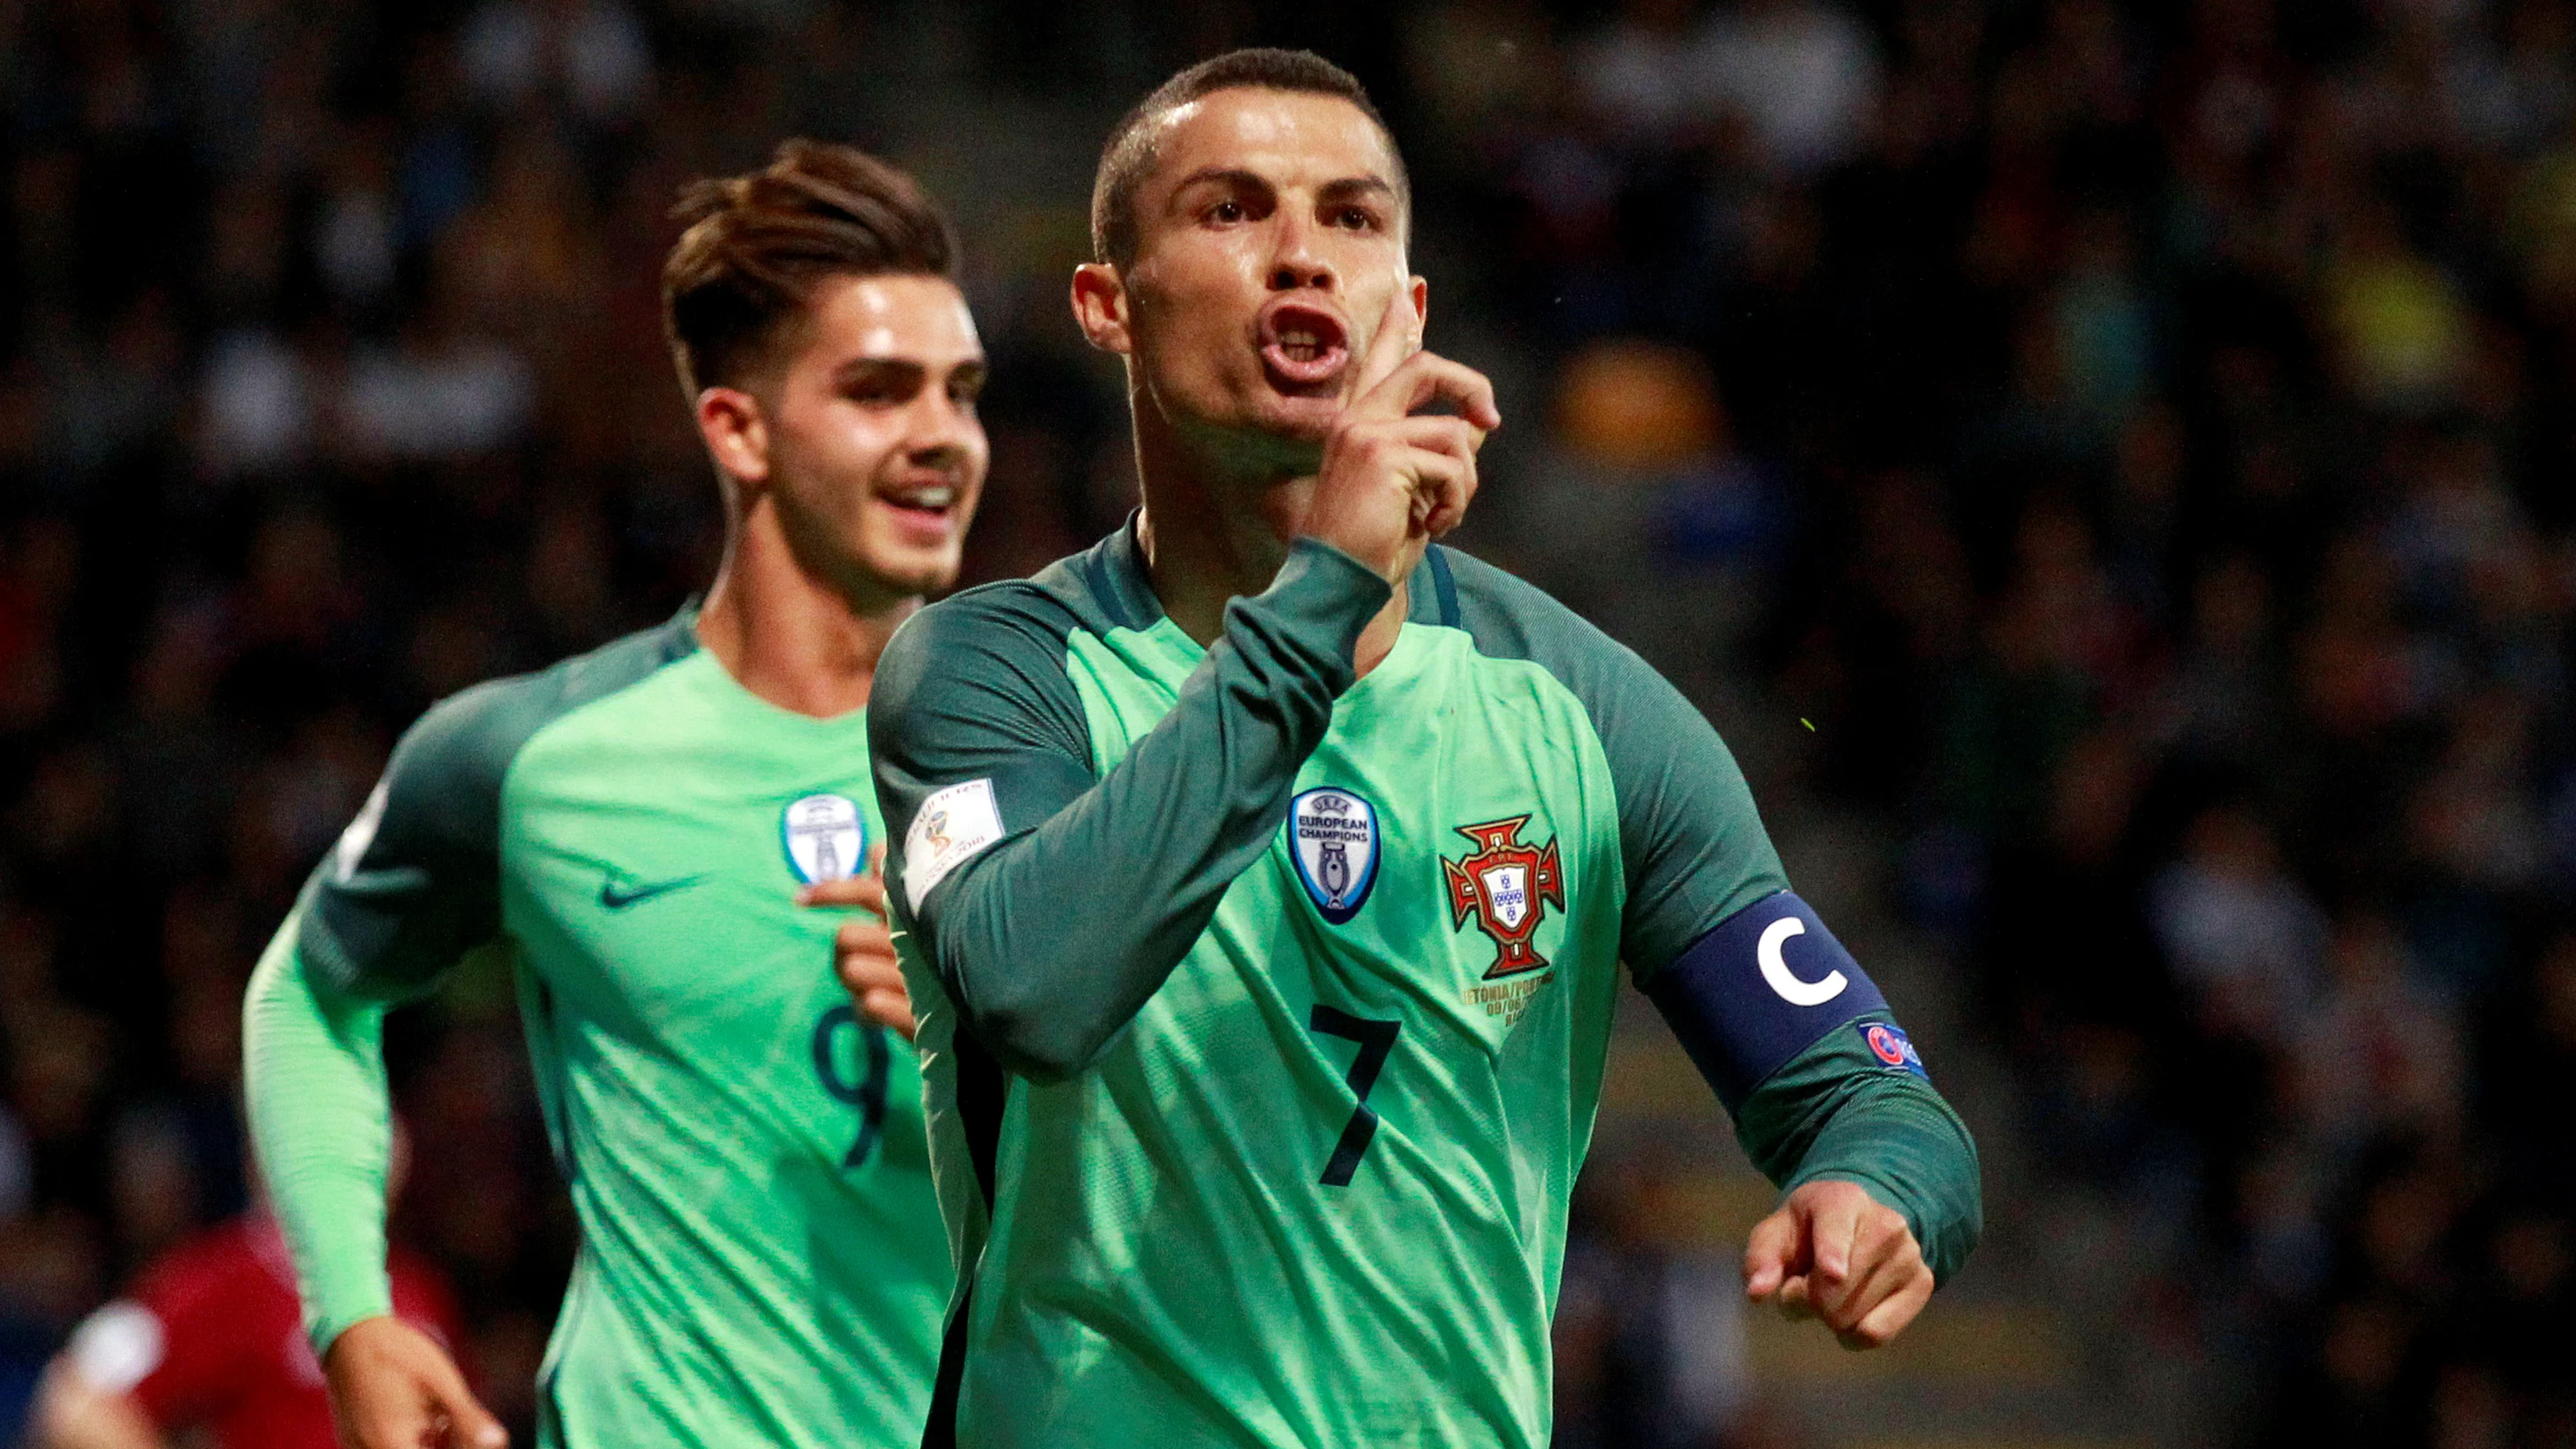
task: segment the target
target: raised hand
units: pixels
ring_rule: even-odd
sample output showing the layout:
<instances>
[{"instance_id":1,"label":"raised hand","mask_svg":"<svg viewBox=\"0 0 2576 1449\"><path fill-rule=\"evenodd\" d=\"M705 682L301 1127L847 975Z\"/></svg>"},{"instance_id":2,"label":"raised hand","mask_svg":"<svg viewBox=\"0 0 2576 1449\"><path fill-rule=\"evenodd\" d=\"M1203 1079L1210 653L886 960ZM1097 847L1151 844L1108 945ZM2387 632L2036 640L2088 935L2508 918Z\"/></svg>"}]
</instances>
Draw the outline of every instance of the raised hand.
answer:
<instances>
[{"instance_id":1,"label":"raised hand","mask_svg":"<svg viewBox=\"0 0 2576 1449\"><path fill-rule=\"evenodd\" d=\"M1755 1302L1774 1302L1787 1316L1821 1318L1848 1349L1874 1349L1890 1341L1918 1315L1934 1290L1934 1277L1902 1215L1875 1200L1859 1185L1839 1180L1803 1184L1751 1231L1744 1259L1747 1294Z\"/></svg>"},{"instance_id":2,"label":"raised hand","mask_svg":"<svg viewBox=\"0 0 2576 1449\"><path fill-rule=\"evenodd\" d=\"M1410 290L1398 287L1364 357L1348 403L1328 433L1304 533L1343 550L1397 584L1408 575L1429 542L1447 533L1462 520L1478 486L1476 458L1487 434L1501 423L1491 384L1481 373L1419 349ZM1459 415L1417 414L1417 410L1443 399L1457 406Z\"/></svg>"},{"instance_id":3,"label":"raised hand","mask_svg":"<svg viewBox=\"0 0 2576 1449\"><path fill-rule=\"evenodd\" d=\"M359 1321L333 1340L323 1365L339 1440L350 1449L504 1449L508 1433L472 1394L451 1357L430 1335L396 1317L382 1316Z\"/></svg>"},{"instance_id":4,"label":"raised hand","mask_svg":"<svg viewBox=\"0 0 2576 1449\"><path fill-rule=\"evenodd\" d=\"M918 1028L894 948L881 869L883 854L881 846L871 856L868 870L857 875L807 886L798 893L798 904L810 907L857 907L861 912L842 922L835 937L834 964L838 976L860 1013L912 1041Z\"/></svg>"}]
</instances>

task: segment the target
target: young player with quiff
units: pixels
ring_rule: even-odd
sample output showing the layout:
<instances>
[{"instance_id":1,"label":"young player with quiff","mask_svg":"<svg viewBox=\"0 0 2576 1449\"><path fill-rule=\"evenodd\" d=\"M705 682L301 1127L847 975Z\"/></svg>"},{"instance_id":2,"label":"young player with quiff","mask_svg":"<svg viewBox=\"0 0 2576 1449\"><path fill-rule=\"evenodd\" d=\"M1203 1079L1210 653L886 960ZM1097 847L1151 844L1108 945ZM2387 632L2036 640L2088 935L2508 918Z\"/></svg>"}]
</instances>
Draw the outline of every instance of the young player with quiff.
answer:
<instances>
[{"instance_id":1,"label":"young player with quiff","mask_svg":"<svg viewBox=\"0 0 2576 1449\"><path fill-rule=\"evenodd\" d=\"M861 722L884 644L927 594L952 583L989 458L975 408L985 357L955 281L948 225L910 177L850 148L791 141L765 169L692 187L663 279L672 351L725 498L726 552L702 607L537 674L488 683L436 705L405 735L367 808L319 868L253 977L245 1009L247 1094L258 1156L289 1245L344 1442L355 1449L499 1445L505 1437L436 1342L389 1313L384 1232L388 1107L379 1043L385 1009L425 994L469 952L497 948L511 961L546 1116L583 1239L539 1387L538 1441L565 1446L901 1446L918 1441L953 1272L933 1201L914 1054L852 1005L908 1030L870 852L880 837Z\"/></svg>"},{"instance_id":2,"label":"young player with quiff","mask_svg":"<svg viewBox=\"0 0 2576 1449\"><path fill-rule=\"evenodd\" d=\"M1503 421L1484 377L1420 348L1428 290L1407 266L1408 181L1385 127L1352 78L1310 54L1254 50L1188 69L1136 107L1106 145L1094 194L1095 259L1074 276L1073 308L1092 343L1125 359L1144 507L1110 539L1027 580L975 589L922 611L887 646L869 721L903 964L919 1012L939 1191L962 1267L926 1443L1008 1449L1081 1444L1542 1446L1550 1439L1550 1331L1570 1190L1589 1142L1622 962L1669 1020L1785 1197L1747 1245L1748 1289L1867 1347L1895 1336L1970 1252L1981 1221L1975 1149L1871 982L1788 885L1735 762L1707 722L1643 662L1531 587L1436 542L1471 506L1482 439Z\"/></svg>"}]
</instances>

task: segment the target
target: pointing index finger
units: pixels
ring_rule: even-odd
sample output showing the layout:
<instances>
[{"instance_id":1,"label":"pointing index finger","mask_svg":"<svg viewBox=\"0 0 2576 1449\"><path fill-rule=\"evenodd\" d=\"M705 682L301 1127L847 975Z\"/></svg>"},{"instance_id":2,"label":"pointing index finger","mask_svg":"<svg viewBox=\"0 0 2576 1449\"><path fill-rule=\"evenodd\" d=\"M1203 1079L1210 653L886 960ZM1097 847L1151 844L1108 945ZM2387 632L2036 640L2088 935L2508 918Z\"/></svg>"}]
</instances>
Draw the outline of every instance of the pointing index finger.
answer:
<instances>
[{"instance_id":1,"label":"pointing index finger","mask_svg":"<svg viewBox=\"0 0 2576 1449\"><path fill-rule=\"evenodd\" d=\"M1409 288L1400 284L1391 294L1388 306L1362 360L1352 395L1354 401L1373 392L1416 348L1412 335L1414 319L1411 314Z\"/></svg>"}]
</instances>

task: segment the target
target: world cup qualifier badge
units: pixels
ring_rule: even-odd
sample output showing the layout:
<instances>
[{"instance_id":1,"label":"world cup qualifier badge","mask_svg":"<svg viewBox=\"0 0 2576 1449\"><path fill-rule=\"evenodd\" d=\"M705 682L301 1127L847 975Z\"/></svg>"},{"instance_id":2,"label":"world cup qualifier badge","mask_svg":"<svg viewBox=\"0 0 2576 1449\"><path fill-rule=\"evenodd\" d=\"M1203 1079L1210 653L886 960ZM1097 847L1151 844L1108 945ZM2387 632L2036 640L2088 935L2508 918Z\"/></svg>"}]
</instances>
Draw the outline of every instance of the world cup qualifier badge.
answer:
<instances>
[{"instance_id":1,"label":"world cup qualifier badge","mask_svg":"<svg viewBox=\"0 0 2576 1449\"><path fill-rule=\"evenodd\" d=\"M1549 962L1530 944L1547 906L1565 907L1558 846L1553 836L1539 846L1520 843L1519 834L1532 817L1525 814L1501 820L1457 827L1458 832L1480 845L1479 851L1454 861L1442 856L1443 873L1453 914L1453 929L1463 929L1470 917L1496 943L1498 954L1485 980L1542 969Z\"/></svg>"},{"instance_id":2,"label":"world cup qualifier badge","mask_svg":"<svg viewBox=\"0 0 2576 1449\"><path fill-rule=\"evenodd\" d=\"M1292 800L1288 824L1290 856L1299 883L1325 921L1338 926L1351 920L1366 901L1378 873L1380 846L1378 815L1371 803L1358 793L1344 788L1328 786L1303 791Z\"/></svg>"},{"instance_id":3,"label":"world cup qualifier badge","mask_svg":"<svg viewBox=\"0 0 2576 1449\"><path fill-rule=\"evenodd\" d=\"M867 843L864 818L856 803L844 795L820 793L800 798L785 806L781 823L782 840L791 869L803 883L814 884L851 877L865 868Z\"/></svg>"}]
</instances>

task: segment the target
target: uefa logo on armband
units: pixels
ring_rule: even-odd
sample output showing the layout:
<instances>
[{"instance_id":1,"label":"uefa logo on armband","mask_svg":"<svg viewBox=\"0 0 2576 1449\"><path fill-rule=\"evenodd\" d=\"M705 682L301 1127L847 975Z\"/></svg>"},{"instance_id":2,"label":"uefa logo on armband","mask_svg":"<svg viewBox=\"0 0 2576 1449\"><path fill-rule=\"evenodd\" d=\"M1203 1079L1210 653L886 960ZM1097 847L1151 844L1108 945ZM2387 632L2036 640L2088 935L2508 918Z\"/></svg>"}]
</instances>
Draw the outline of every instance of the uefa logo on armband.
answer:
<instances>
[{"instance_id":1,"label":"uefa logo on armband","mask_svg":"<svg viewBox=\"0 0 2576 1449\"><path fill-rule=\"evenodd\" d=\"M1857 1028L1869 1049L1881 1064L1889 1069L1909 1072L1919 1077L1928 1077L1920 1054L1902 1029L1890 1023L1864 1023Z\"/></svg>"}]
</instances>

